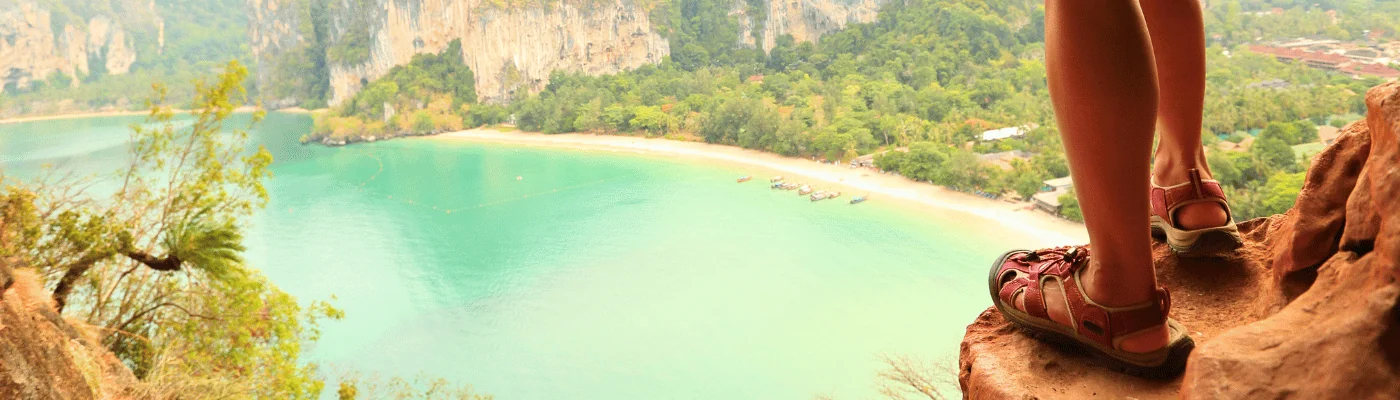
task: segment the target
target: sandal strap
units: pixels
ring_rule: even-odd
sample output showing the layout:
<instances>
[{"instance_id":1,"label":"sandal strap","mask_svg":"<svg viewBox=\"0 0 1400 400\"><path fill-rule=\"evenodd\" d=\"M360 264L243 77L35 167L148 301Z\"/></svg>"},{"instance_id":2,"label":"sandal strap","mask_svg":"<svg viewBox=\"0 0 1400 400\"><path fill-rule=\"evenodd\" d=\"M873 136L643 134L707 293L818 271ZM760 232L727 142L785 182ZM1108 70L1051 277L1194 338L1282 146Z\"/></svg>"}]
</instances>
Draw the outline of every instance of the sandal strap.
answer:
<instances>
[{"instance_id":1,"label":"sandal strap","mask_svg":"<svg viewBox=\"0 0 1400 400\"><path fill-rule=\"evenodd\" d=\"M1201 172L1194 168L1188 171L1188 182L1167 187L1157 186L1154 181L1151 188L1150 195L1152 212L1159 217L1169 222L1172 226L1176 226L1175 215L1176 210L1185 205L1203 202L1212 202L1220 204L1232 219L1232 214L1224 192L1218 181L1202 179Z\"/></svg>"},{"instance_id":2,"label":"sandal strap","mask_svg":"<svg viewBox=\"0 0 1400 400\"><path fill-rule=\"evenodd\" d=\"M1063 247L1012 254L1002 265L998 275L1005 283L997 295L1004 304L1012 304L1016 294L1022 290L1025 312L1037 318L1049 319L1042 294L1042 285L1051 278L1060 282L1076 334L1085 340L1113 349L1116 338L1161 326L1166 321L1170 305L1170 293L1164 288L1158 288L1153 302L1127 307L1110 307L1097 304L1087 297L1080 283L1078 272L1086 265L1089 255L1089 246L1076 247ZM1006 283L1005 277L1015 272L1017 277Z\"/></svg>"}]
</instances>

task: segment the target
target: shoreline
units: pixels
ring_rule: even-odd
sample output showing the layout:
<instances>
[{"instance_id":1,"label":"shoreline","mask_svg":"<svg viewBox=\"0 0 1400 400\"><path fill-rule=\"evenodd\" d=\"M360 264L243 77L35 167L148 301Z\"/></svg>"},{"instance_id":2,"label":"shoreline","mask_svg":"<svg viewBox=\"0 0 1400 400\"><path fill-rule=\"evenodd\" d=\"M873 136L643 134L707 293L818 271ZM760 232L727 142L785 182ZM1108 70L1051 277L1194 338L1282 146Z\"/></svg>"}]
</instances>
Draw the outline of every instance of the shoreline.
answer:
<instances>
[{"instance_id":1,"label":"shoreline","mask_svg":"<svg viewBox=\"0 0 1400 400\"><path fill-rule=\"evenodd\" d=\"M1088 242L1087 232L1083 225L1032 210L1023 210L1030 204L988 199L931 184L917 182L901 176L881 174L867 169L852 169L846 166L826 164L804 159L787 157L771 153L723 145L631 136L583 134L551 134L508 132L480 128L428 136L427 140L449 140L508 144L583 150L596 150L670 156L680 156L703 161L719 162L774 171L786 175L795 175L853 189L847 199L859 192L871 194L872 199L896 199L903 203L914 205L926 211L933 209L978 217L1039 239L1049 245L1079 244ZM755 176L755 180L767 184L766 176Z\"/></svg>"},{"instance_id":2,"label":"shoreline","mask_svg":"<svg viewBox=\"0 0 1400 400\"><path fill-rule=\"evenodd\" d=\"M150 109L130 111L124 110L94 111L89 111L43 115L23 116L7 118L0 118L0 125L44 121L87 118L122 116L137 116L150 114ZM310 114L316 111L296 108L269 110L269 112L283 112L297 114ZM235 109L234 113L245 113L257 110L256 106L241 106ZM176 113L182 113L190 111L185 109L172 109Z\"/></svg>"}]
</instances>

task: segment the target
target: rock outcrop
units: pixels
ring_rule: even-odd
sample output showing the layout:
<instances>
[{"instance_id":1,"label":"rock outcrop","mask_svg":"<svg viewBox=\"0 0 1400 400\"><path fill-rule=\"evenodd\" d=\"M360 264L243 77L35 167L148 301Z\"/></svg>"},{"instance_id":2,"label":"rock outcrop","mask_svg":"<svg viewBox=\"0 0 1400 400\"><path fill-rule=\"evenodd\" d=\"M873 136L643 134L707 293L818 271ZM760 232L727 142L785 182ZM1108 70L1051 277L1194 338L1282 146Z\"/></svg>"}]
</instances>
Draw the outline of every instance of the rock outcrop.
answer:
<instances>
[{"instance_id":1,"label":"rock outcrop","mask_svg":"<svg viewBox=\"0 0 1400 400\"><path fill-rule=\"evenodd\" d=\"M1089 365L1087 357L1033 340L1003 320L994 308L986 311L969 327L962 345L959 381L966 397L981 399L1067 398L1199 398L1203 399L1354 398L1400 398L1400 204L1392 200L1400 196L1400 83L1393 82L1373 89L1367 94L1368 118L1346 127L1340 138L1315 159L1295 207L1285 214L1241 223L1247 246L1226 259L1178 260L1162 244L1156 247L1158 281L1173 290L1173 317L1188 327L1198 344L1184 376L1172 381L1150 381L1122 375Z\"/></svg>"},{"instance_id":2,"label":"rock outcrop","mask_svg":"<svg viewBox=\"0 0 1400 400\"><path fill-rule=\"evenodd\" d=\"M51 301L30 270L12 270L0 261L0 276L4 282L4 289L0 289L0 399L80 399L131 398L138 383L130 371L98 341L96 333L83 329L80 323L69 323L53 310Z\"/></svg>"},{"instance_id":3,"label":"rock outcrop","mask_svg":"<svg viewBox=\"0 0 1400 400\"><path fill-rule=\"evenodd\" d=\"M96 69L115 75L126 74L137 60L134 42L128 33L129 24L161 24L159 17L155 16L153 1L121 1L120 7L108 7L121 10L121 14L80 15L66 10L62 12L51 10L31 0L20 0L16 2L0 2L0 58L0 92L28 89L37 81L48 79L54 74L67 75L74 86L80 82L79 77L92 73Z\"/></svg>"}]
</instances>

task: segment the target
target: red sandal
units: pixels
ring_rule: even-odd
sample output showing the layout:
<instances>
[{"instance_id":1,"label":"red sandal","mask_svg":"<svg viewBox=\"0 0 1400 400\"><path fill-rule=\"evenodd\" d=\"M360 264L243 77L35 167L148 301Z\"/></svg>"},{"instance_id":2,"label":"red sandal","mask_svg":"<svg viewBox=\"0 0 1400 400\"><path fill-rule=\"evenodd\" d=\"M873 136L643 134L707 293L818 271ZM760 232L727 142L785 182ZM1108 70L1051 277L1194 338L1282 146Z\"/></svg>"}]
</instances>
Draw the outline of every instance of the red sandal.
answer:
<instances>
[{"instance_id":1,"label":"red sandal","mask_svg":"<svg viewBox=\"0 0 1400 400\"><path fill-rule=\"evenodd\" d=\"M1080 347L1093 354L1097 362L1120 372L1151 378L1170 378L1179 375L1184 369L1194 343L1183 326L1167 317L1171 298L1165 288L1159 288L1154 302L1128 307L1110 307L1101 305L1088 298L1080 283L1079 274L1088 263L1089 249L1084 247L1062 247L1032 251L1022 250L1011 251L1000 257L990 270L989 286L995 305L1005 318L1040 339ZM1147 353L1128 352L1117 348L1120 338L1161 326L1165 320L1169 330L1168 344L1163 348ZM1060 324L1050 318L1041 291L1042 286L1052 278L1060 283L1074 327ZM1014 305L1015 296L1023 292L1026 311L1017 310Z\"/></svg>"},{"instance_id":2,"label":"red sandal","mask_svg":"<svg viewBox=\"0 0 1400 400\"><path fill-rule=\"evenodd\" d=\"M1172 250L1180 255L1191 257L1214 256L1240 248L1243 243L1220 184L1214 180L1203 180L1198 169L1189 170L1189 182L1167 187L1158 186L1153 181L1150 194L1152 211L1151 220L1152 233L1154 237L1164 239ZM1224 207L1227 215L1227 222L1224 226L1192 230L1179 229L1175 219L1176 211L1187 204L1214 202Z\"/></svg>"}]
</instances>

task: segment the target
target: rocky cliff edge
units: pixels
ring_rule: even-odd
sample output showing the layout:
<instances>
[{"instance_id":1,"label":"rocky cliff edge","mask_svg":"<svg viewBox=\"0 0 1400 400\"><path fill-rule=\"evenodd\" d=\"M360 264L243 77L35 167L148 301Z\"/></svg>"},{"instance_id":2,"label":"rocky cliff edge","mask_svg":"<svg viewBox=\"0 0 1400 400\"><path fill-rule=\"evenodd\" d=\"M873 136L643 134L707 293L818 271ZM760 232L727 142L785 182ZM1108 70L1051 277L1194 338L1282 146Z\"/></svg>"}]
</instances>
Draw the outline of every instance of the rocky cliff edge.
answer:
<instances>
[{"instance_id":1,"label":"rocky cliff edge","mask_svg":"<svg viewBox=\"0 0 1400 400\"><path fill-rule=\"evenodd\" d=\"M1170 255L1164 244L1155 245L1159 283L1173 290L1172 317L1189 328L1198 345L1183 376L1171 381L1150 381L1118 374L1090 365L1086 356L1036 341L1005 322L993 307L984 312L969 326L961 348L959 381L965 397L976 399L1122 398L1253 399L1311 398L1400 399L1400 200L1400 106L1400 81L1370 89L1367 95L1368 117L1345 128L1341 136L1314 160L1295 207L1287 213L1241 223L1247 246L1228 259L1182 260Z\"/></svg>"},{"instance_id":2,"label":"rocky cliff edge","mask_svg":"<svg viewBox=\"0 0 1400 400\"><path fill-rule=\"evenodd\" d=\"M12 270L0 259L0 328L0 399L79 399L132 398L137 382L131 371L101 344L96 335L87 325L67 321L55 311L50 298L30 269Z\"/></svg>"}]
</instances>

